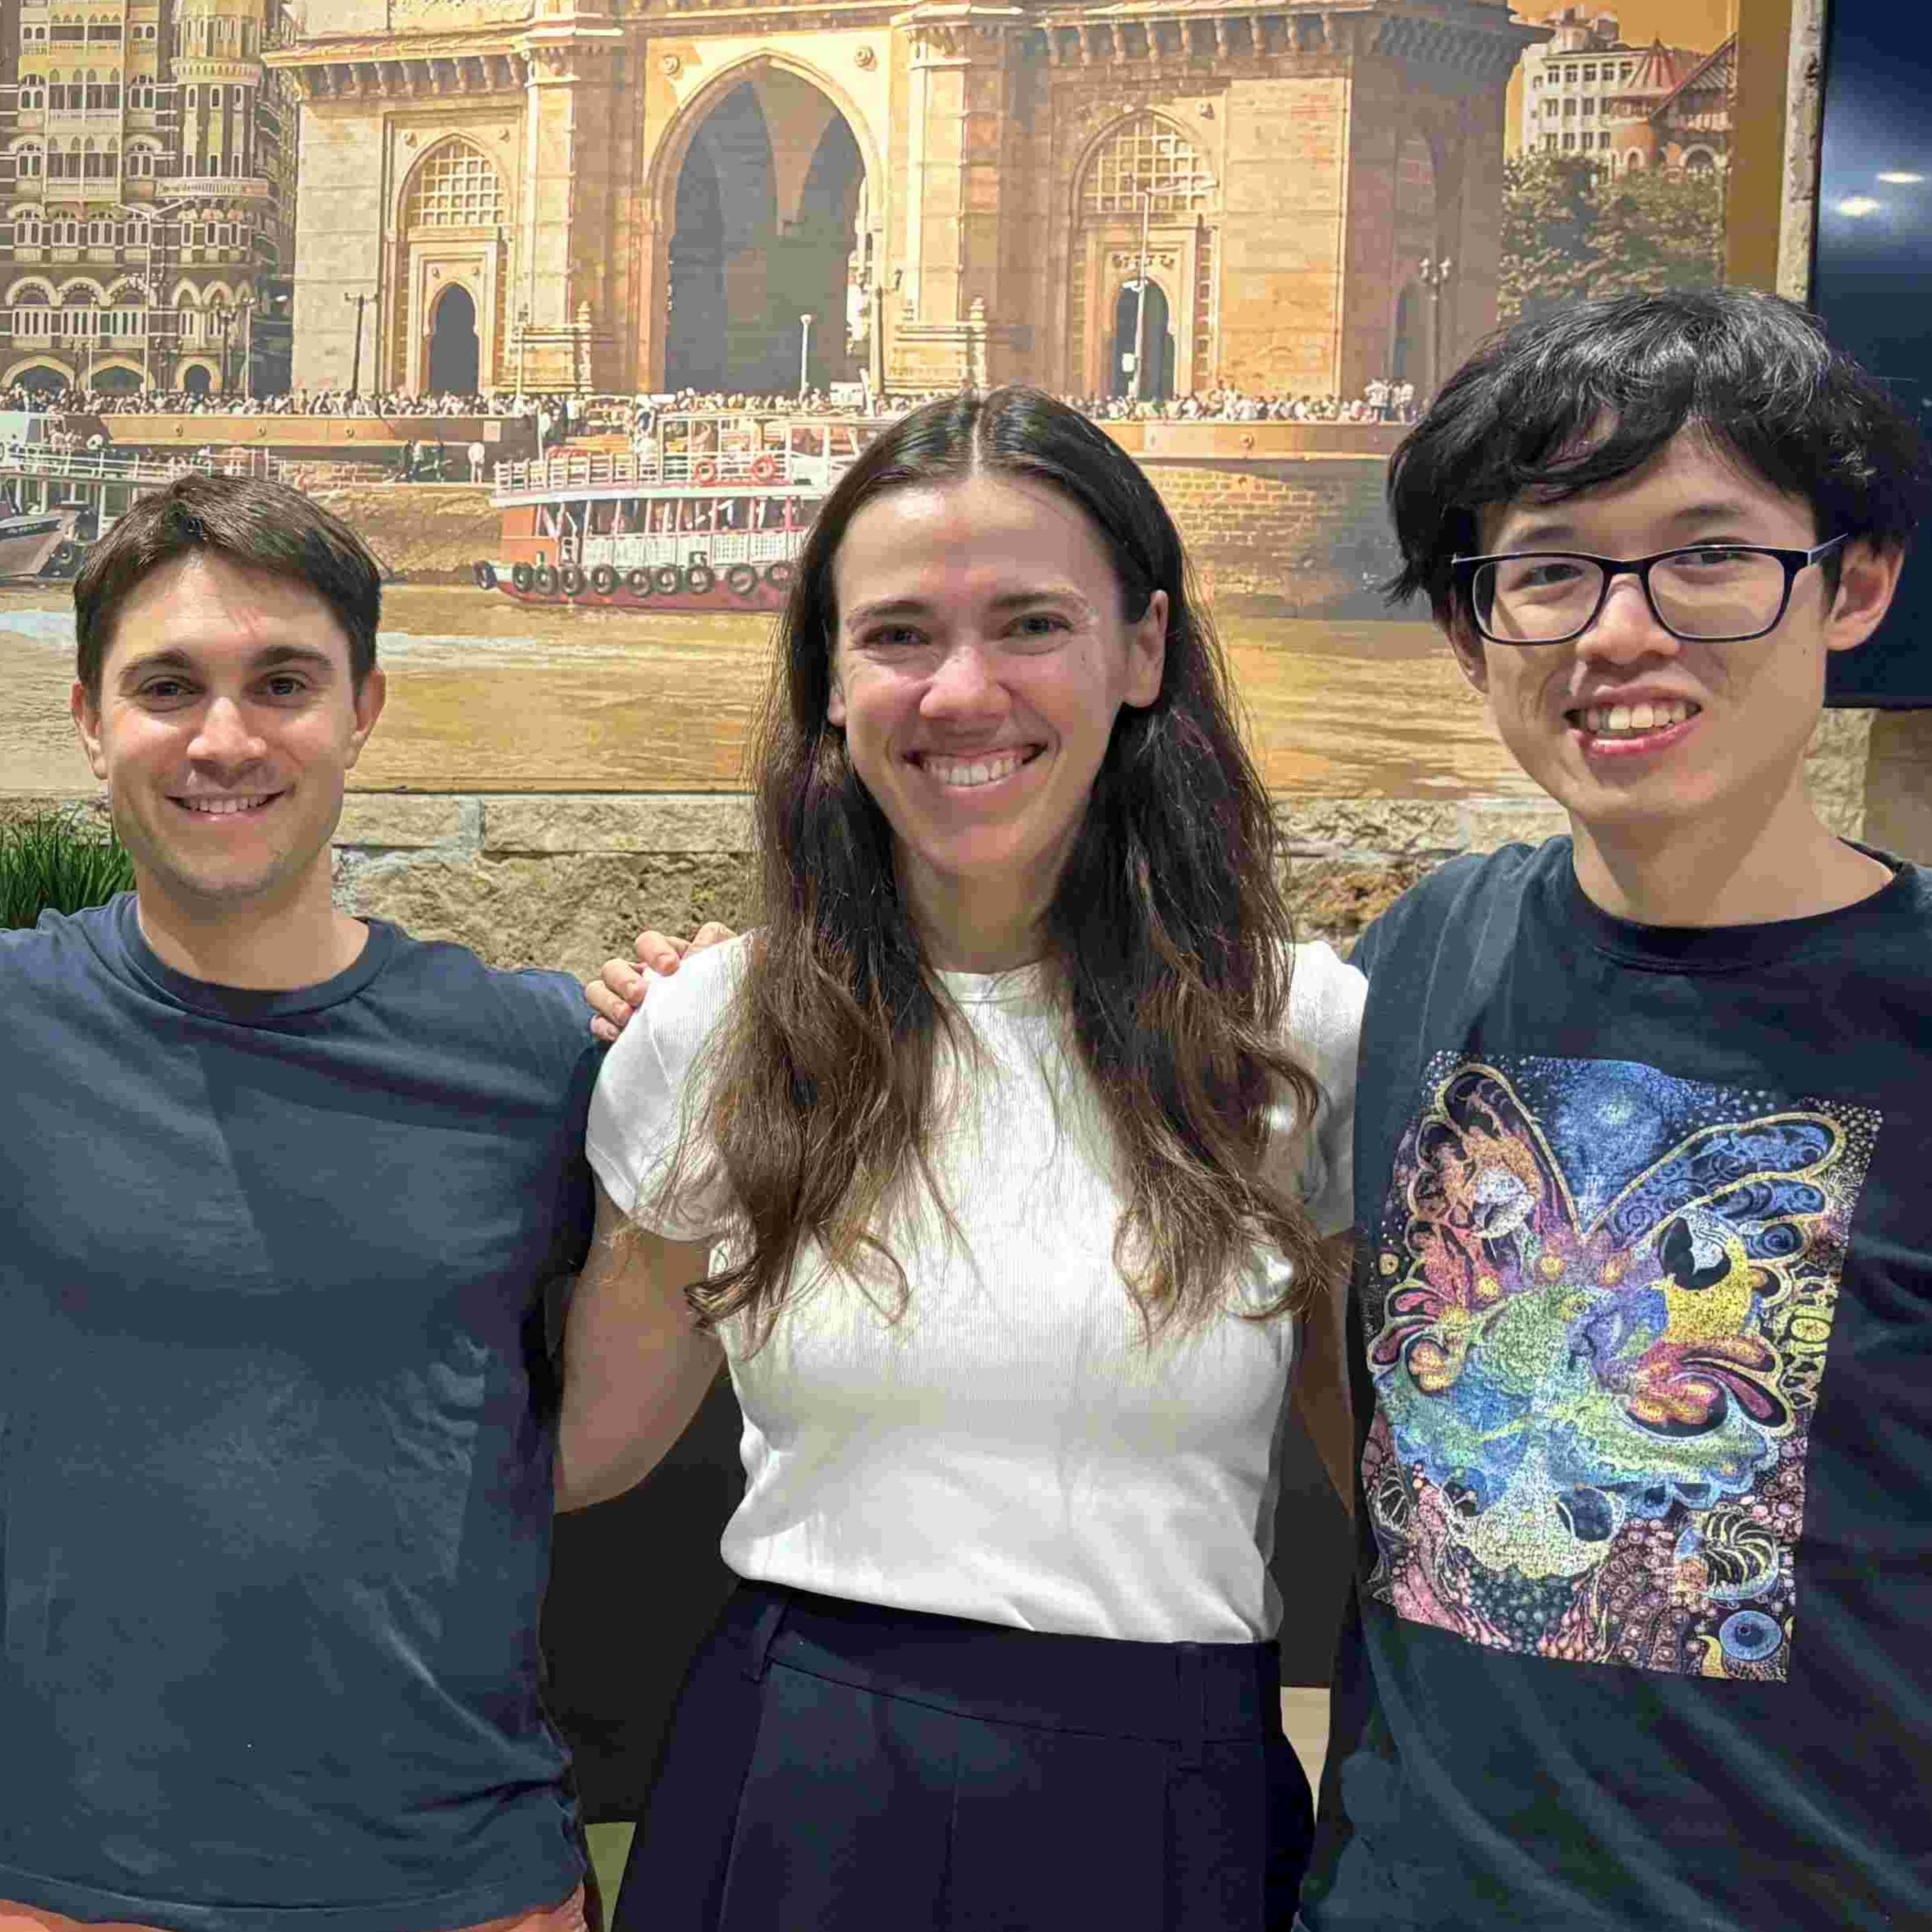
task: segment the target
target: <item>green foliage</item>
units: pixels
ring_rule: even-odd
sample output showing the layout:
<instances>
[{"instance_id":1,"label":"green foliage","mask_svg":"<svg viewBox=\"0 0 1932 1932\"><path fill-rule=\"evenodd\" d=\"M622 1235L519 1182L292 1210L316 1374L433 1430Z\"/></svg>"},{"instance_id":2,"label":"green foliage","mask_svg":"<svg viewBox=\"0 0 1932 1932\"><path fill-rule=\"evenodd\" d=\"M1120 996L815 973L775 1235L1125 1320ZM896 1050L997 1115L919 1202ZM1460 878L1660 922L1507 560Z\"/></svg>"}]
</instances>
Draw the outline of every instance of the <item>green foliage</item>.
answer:
<instances>
[{"instance_id":1,"label":"green foliage","mask_svg":"<svg viewBox=\"0 0 1932 1932\"><path fill-rule=\"evenodd\" d=\"M53 808L11 824L0 825L0 928L33 927L44 910L69 913L104 902L134 886L131 860L110 829L93 824L78 813Z\"/></svg>"},{"instance_id":2,"label":"green foliage","mask_svg":"<svg viewBox=\"0 0 1932 1932\"><path fill-rule=\"evenodd\" d=\"M1535 154L1520 156L1506 163L1498 314L1504 324L1543 314L1587 297L1718 285L1722 281L1724 194L1721 176L1650 170L1615 175L1585 156Z\"/></svg>"}]
</instances>

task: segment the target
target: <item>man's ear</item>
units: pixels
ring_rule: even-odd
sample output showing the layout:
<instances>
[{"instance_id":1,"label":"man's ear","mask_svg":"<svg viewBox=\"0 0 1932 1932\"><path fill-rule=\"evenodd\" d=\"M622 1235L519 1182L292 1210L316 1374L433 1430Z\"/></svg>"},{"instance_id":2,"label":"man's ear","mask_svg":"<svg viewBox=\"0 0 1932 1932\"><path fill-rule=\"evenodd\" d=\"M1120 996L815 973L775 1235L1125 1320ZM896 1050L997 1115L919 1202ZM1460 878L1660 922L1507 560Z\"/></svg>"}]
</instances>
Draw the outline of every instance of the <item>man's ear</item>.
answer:
<instances>
[{"instance_id":1,"label":"man's ear","mask_svg":"<svg viewBox=\"0 0 1932 1932\"><path fill-rule=\"evenodd\" d=\"M95 778L105 780L108 774L102 739L102 722L99 707L86 685L76 679L70 689L70 714Z\"/></svg>"},{"instance_id":2,"label":"man's ear","mask_svg":"<svg viewBox=\"0 0 1932 1932\"><path fill-rule=\"evenodd\" d=\"M1486 696L1488 680L1485 646L1465 610L1452 604L1446 614L1438 614L1437 625L1449 642L1458 667L1475 690Z\"/></svg>"},{"instance_id":3,"label":"man's ear","mask_svg":"<svg viewBox=\"0 0 1932 1932\"><path fill-rule=\"evenodd\" d=\"M1869 540L1858 538L1842 546L1837 589L1826 618L1825 644L1830 651L1850 650L1862 644L1882 622L1896 592L1905 556L1902 549L1882 547Z\"/></svg>"}]
</instances>

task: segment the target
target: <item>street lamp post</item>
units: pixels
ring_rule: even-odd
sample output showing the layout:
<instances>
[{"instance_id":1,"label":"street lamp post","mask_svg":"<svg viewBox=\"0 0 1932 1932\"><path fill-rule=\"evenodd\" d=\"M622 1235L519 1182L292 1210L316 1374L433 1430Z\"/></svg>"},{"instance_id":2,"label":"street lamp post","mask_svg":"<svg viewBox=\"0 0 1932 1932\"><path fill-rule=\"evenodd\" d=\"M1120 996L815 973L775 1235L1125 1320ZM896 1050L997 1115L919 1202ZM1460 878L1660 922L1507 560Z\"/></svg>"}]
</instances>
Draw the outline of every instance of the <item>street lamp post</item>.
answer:
<instances>
[{"instance_id":1,"label":"street lamp post","mask_svg":"<svg viewBox=\"0 0 1932 1932\"><path fill-rule=\"evenodd\" d=\"M1429 378L1426 394L1432 398L1441 383L1442 357L1441 317L1443 292L1453 274L1453 261L1446 257L1440 258L1425 258L1418 266L1418 278L1429 291L1430 302Z\"/></svg>"},{"instance_id":2,"label":"street lamp post","mask_svg":"<svg viewBox=\"0 0 1932 1932\"><path fill-rule=\"evenodd\" d=\"M255 303L254 291L245 288L238 298L237 308L241 318L242 330L242 369L244 397L246 400L253 400L252 375L252 315Z\"/></svg>"},{"instance_id":3,"label":"street lamp post","mask_svg":"<svg viewBox=\"0 0 1932 1932\"><path fill-rule=\"evenodd\" d=\"M355 330L352 365L351 394L359 394L363 310L370 298L364 291L353 294L344 293L345 302L354 304L355 310Z\"/></svg>"},{"instance_id":4,"label":"street lamp post","mask_svg":"<svg viewBox=\"0 0 1932 1932\"><path fill-rule=\"evenodd\" d=\"M804 398L807 386L807 372L810 329L814 317L810 314L803 314L800 318L802 326L798 392L801 401Z\"/></svg>"},{"instance_id":5,"label":"street lamp post","mask_svg":"<svg viewBox=\"0 0 1932 1932\"><path fill-rule=\"evenodd\" d=\"M1151 201L1150 191L1141 190L1142 220L1136 278L1136 302L1134 345L1129 400L1136 403L1141 399L1145 352L1145 330L1148 264L1148 247Z\"/></svg>"}]
</instances>

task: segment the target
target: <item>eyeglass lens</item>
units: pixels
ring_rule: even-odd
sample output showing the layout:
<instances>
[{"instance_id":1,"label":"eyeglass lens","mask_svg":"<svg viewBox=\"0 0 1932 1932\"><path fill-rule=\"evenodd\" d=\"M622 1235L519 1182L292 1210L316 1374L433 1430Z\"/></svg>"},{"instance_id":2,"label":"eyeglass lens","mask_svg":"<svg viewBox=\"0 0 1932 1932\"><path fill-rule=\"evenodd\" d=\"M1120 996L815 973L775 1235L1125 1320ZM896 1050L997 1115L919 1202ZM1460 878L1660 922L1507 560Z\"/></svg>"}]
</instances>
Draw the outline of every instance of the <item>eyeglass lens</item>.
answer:
<instances>
[{"instance_id":1,"label":"eyeglass lens","mask_svg":"<svg viewBox=\"0 0 1932 1932\"><path fill-rule=\"evenodd\" d=\"M1666 628L1682 637L1711 642L1749 636L1767 630L1778 618L1786 586L1786 571L1777 558L1757 553L1690 549L1674 554L1654 565L1649 580L1655 610ZM1586 627L1603 596L1603 566L1583 557L1528 555L1486 563L1475 574L1473 587L1476 613L1486 630L1500 641L1562 642Z\"/></svg>"}]
</instances>

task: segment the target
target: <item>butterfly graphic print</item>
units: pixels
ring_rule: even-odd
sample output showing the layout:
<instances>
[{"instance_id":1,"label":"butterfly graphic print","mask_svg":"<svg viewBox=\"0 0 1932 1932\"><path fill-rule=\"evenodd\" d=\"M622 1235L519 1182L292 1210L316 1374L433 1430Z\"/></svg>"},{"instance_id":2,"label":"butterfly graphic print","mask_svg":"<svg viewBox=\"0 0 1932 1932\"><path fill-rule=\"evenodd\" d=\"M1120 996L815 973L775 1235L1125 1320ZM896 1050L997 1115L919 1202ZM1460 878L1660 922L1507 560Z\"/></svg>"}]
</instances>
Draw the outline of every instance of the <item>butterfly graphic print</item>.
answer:
<instances>
[{"instance_id":1,"label":"butterfly graphic print","mask_svg":"<svg viewBox=\"0 0 1932 1932\"><path fill-rule=\"evenodd\" d=\"M1366 1254L1365 1315L1376 1404L1362 1467L1378 1557L1368 1589L1400 1615L1495 1650L1682 1674L1783 1680L1794 1643L1808 1433L1826 1361L1848 1231L1881 1123L1874 1110L1686 1083L1638 1063L1439 1055L1426 1070L1425 1104L1402 1140L1382 1221Z\"/></svg>"}]
</instances>

